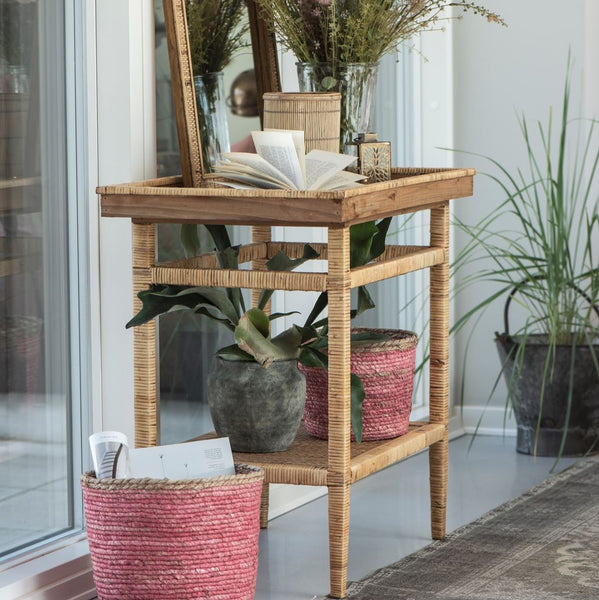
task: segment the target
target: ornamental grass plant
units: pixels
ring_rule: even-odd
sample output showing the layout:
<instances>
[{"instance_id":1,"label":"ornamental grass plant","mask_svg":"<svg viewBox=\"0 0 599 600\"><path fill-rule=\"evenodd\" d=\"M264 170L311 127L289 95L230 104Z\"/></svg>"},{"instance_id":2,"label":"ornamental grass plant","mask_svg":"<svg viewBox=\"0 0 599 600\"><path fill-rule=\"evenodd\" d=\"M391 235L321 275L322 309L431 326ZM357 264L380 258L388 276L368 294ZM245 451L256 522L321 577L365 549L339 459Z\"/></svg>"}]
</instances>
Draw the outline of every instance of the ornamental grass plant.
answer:
<instances>
[{"instance_id":1,"label":"ornamental grass plant","mask_svg":"<svg viewBox=\"0 0 599 600\"><path fill-rule=\"evenodd\" d=\"M454 275L468 267L455 292L464 294L485 282L493 289L470 308L453 326L454 333L474 323L474 328L481 316L496 300L509 298L521 307L524 316L522 325L509 335L497 336L498 340L512 343L512 350L493 385L492 396L509 361L515 366L508 378L507 408L512 406L512 391L517 387L515 379L521 376L527 346L543 343L547 349L544 359L537 432L541 426L544 398L554 376L558 348L569 347L568 394L562 401L566 423L559 453L561 455L566 439L566 433L575 396L577 348L589 348L599 389L599 195L599 122L593 119L570 118L572 62L569 58L563 94L561 113L557 124L551 109L546 124L539 122L532 126L523 114L518 118L527 160L525 167L511 171L494 159L482 155L498 173L488 175L499 187L506 199L478 223L472 224L456 219L455 224L469 239L454 261ZM464 359L464 376L468 360L468 341ZM508 225L504 225L506 216L510 217Z\"/></svg>"}]
</instances>

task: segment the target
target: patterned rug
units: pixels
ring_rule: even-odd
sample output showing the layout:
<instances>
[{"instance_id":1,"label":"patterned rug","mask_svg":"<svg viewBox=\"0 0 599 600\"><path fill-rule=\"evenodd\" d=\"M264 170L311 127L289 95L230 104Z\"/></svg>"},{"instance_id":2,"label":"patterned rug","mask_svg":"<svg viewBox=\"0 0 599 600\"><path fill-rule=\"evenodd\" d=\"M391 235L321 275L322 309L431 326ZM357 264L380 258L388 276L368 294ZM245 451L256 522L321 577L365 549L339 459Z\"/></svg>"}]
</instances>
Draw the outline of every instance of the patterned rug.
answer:
<instances>
[{"instance_id":1,"label":"patterned rug","mask_svg":"<svg viewBox=\"0 0 599 600\"><path fill-rule=\"evenodd\" d=\"M363 580L349 585L348 598L357 600L599 600L599 456L583 460L521 496L448 535L444 541L436 542Z\"/></svg>"}]
</instances>

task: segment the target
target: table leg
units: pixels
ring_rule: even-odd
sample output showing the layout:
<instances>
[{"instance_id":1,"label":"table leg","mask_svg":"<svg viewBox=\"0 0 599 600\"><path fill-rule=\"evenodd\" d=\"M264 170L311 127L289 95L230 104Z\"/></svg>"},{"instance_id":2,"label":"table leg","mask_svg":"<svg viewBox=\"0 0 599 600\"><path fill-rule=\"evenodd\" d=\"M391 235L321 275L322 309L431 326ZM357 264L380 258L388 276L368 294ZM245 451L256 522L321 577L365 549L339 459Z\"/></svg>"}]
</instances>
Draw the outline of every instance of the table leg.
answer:
<instances>
[{"instance_id":1,"label":"table leg","mask_svg":"<svg viewBox=\"0 0 599 600\"><path fill-rule=\"evenodd\" d=\"M431 225L430 242L432 246L444 247L446 256L444 263L431 268L430 273L430 390L429 397L431 422L445 424L445 437L430 447L429 454L431 511L431 527L433 540L445 538L446 520L448 455L449 376L448 364L449 346L449 205L447 201L441 206L431 210Z\"/></svg>"},{"instance_id":2,"label":"table leg","mask_svg":"<svg viewBox=\"0 0 599 600\"><path fill-rule=\"evenodd\" d=\"M154 446L159 443L156 353L156 322L153 320L148 323L134 328L134 383L135 447L143 447ZM137 292L148 287L151 283L150 268L155 260L155 224L132 223L132 252L134 303L134 310L136 314L141 307L141 303L137 297Z\"/></svg>"},{"instance_id":3,"label":"table leg","mask_svg":"<svg viewBox=\"0 0 599 600\"><path fill-rule=\"evenodd\" d=\"M264 483L262 493L260 515L260 527L265 530L268 526L269 504L269 483ZM253 226L251 229L251 240L253 243L260 242L270 242L272 238L272 231L270 226ZM267 258L252 261L252 270L266 270ZM251 294L252 306L257 306L262 290L256 289L252 289ZM270 299L265 308L265 312L269 313L271 308L271 303Z\"/></svg>"},{"instance_id":4,"label":"table leg","mask_svg":"<svg viewBox=\"0 0 599 600\"><path fill-rule=\"evenodd\" d=\"M346 594L349 536L350 476L350 291L349 240L349 227L339 229L328 229L328 283L329 365L328 404L329 408L328 441L328 485L330 574L331 596L335 598L344 598Z\"/></svg>"}]
</instances>

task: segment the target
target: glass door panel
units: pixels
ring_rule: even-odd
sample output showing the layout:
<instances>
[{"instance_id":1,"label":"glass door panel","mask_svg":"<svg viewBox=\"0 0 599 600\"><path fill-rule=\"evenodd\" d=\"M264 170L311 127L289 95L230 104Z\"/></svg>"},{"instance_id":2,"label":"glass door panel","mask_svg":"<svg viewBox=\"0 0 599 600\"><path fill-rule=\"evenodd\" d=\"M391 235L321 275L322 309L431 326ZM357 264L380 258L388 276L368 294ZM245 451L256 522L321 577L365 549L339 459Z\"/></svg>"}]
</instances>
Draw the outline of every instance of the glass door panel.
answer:
<instances>
[{"instance_id":1,"label":"glass door panel","mask_svg":"<svg viewBox=\"0 0 599 600\"><path fill-rule=\"evenodd\" d=\"M64 31L64 1L0 0L0 556L6 556L73 527L73 504L70 415L68 246Z\"/></svg>"}]
</instances>

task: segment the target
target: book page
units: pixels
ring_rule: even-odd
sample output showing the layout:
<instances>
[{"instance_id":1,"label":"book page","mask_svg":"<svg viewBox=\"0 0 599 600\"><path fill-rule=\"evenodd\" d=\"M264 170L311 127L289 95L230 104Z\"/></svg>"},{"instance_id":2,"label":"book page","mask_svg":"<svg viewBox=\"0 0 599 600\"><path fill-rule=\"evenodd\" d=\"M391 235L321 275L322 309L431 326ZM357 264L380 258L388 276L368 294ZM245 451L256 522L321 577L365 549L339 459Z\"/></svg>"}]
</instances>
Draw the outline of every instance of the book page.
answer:
<instances>
[{"instance_id":1,"label":"book page","mask_svg":"<svg viewBox=\"0 0 599 600\"><path fill-rule=\"evenodd\" d=\"M328 190L347 189L361 186L360 182L364 182L368 180L364 175L345 171L340 171L327 180L319 189L322 190Z\"/></svg>"},{"instance_id":2,"label":"book page","mask_svg":"<svg viewBox=\"0 0 599 600\"><path fill-rule=\"evenodd\" d=\"M243 161L241 162L221 162L214 167L214 172L218 175L241 181L246 181L250 179L257 185L261 187L285 189L295 189L292 182L290 181L281 173L257 154L252 154L253 158L232 156L232 161Z\"/></svg>"},{"instance_id":3,"label":"book page","mask_svg":"<svg viewBox=\"0 0 599 600\"><path fill-rule=\"evenodd\" d=\"M132 476L140 478L150 477L160 479L164 478L175 479L192 479L235 474L233 458L228 437L207 440L129 450Z\"/></svg>"},{"instance_id":4,"label":"book page","mask_svg":"<svg viewBox=\"0 0 599 600\"><path fill-rule=\"evenodd\" d=\"M243 153L233 152L220 155L226 160L216 165L214 169L214 173L226 175L226 173L240 173L250 175L259 179L261 178L271 182L278 183L277 187L289 189L297 189L294 183L281 171L259 155L251 153ZM227 160L232 162L226 162Z\"/></svg>"},{"instance_id":5,"label":"book page","mask_svg":"<svg viewBox=\"0 0 599 600\"><path fill-rule=\"evenodd\" d=\"M287 132L291 134L292 138L300 164L300 168L302 173L304 183L306 180L305 153L306 155L305 146L304 131L300 130L286 130L270 128L267 128L263 131L283 132Z\"/></svg>"},{"instance_id":6,"label":"book page","mask_svg":"<svg viewBox=\"0 0 599 600\"><path fill-rule=\"evenodd\" d=\"M306 189L311 190L315 190L322 189L325 183L356 160L353 156L328 152L320 150L312 150L306 157L306 162L307 184Z\"/></svg>"},{"instance_id":7,"label":"book page","mask_svg":"<svg viewBox=\"0 0 599 600\"><path fill-rule=\"evenodd\" d=\"M257 153L264 159L273 165L280 171L286 175L289 180L293 182L295 189L306 189L305 182L292 134L288 131L252 131L252 136Z\"/></svg>"}]
</instances>

